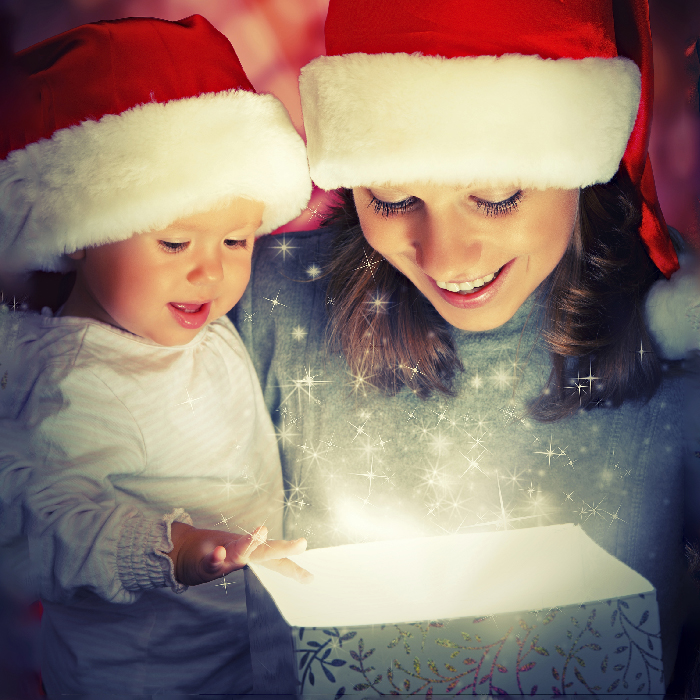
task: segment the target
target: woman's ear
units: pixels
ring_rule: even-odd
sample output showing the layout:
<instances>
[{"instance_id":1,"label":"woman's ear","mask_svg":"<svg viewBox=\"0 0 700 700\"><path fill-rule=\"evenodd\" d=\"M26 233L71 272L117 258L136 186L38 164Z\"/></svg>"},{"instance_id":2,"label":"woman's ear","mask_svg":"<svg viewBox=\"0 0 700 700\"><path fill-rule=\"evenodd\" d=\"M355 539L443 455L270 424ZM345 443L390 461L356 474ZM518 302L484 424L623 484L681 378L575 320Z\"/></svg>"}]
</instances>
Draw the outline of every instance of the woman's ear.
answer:
<instances>
[{"instance_id":1,"label":"woman's ear","mask_svg":"<svg viewBox=\"0 0 700 700\"><path fill-rule=\"evenodd\" d=\"M69 254L68 253L68 257L74 260L80 260L85 258L85 251L86 250L82 249Z\"/></svg>"}]
</instances>

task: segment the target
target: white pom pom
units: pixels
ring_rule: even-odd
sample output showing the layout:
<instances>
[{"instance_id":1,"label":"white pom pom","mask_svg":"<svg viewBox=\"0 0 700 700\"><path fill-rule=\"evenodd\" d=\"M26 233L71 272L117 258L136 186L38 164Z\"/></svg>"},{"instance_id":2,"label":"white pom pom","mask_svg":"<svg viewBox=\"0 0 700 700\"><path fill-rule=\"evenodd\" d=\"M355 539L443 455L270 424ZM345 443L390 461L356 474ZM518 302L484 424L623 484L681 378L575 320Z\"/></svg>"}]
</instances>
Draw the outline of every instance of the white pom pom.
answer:
<instances>
[{"instance_id":1,"label":"white pom pom","mask_svg":"<svg viewBox=\"0 0 700 700\"><path fill-rule=\"evenodd\" d=\"M656 282L650 290L646 298L645 311L648 328L659 348L663 358L671 360L683 359L692 351L700 351L700 268L697 263L684 256L680 256L681 267L669 280L663 279Z\"/></svg>"}]
</instances>

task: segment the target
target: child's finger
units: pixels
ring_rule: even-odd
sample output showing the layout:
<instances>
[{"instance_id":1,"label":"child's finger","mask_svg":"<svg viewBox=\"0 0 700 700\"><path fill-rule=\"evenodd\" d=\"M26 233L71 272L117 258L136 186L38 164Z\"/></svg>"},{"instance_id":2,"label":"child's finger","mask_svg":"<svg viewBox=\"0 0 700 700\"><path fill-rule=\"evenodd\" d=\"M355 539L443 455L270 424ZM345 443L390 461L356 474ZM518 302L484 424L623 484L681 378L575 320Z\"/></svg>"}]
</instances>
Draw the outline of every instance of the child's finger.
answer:
<instances>
[{"instance_id":1,"label":"child's finger","mask_svg":"<svg viewBox=\"0 0 700 700\"><path fill-rule=\"evenodd\" d=\"M306 550L307 546L307 542L305 538L300 538L296 540L268 540L265 547L258 548L252 555L251 560L258 563L270 560L283 558L291 555L300 554Z\"/></svg>"},{"instance_id":2,"label":"child's finger","mask_svg":"<svg viewBox=\"0 0 700 700\"><path fill-rule=\"evenodd\" d=\"M244 566L248 561L252 554L262 545L266 543L268 531L265 526L260 526L251 533L245 536L238 538L235 542L226 545L226 561L237 566Z\"/></svg>"},{"instance_id":3,"label":"child's finger","mask_svg":"<svg viewBox=\"0 0 700 700\"><path fill-rule=\"evenodd\" d=\"M315 576L291 560L286 558L280 559L271 559L266 561L260 562L260 565L276 571L301 583L306 584L311 583Z\"/></svg>"}]
</instances>

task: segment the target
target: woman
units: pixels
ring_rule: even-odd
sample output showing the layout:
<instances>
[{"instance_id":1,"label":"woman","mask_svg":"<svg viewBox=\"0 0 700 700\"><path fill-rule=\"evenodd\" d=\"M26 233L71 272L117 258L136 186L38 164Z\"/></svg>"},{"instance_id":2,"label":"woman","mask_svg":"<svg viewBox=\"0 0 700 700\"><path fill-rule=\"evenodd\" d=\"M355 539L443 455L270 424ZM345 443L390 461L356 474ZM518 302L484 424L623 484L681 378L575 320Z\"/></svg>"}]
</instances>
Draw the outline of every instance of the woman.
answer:
<instances>
[{"instance_id":1,"label":"woman","mask_svg":"<svg viewBox=\"0 0 700 700\"><path fill-rule=\"evenodd\" d=\"M668 681L677 649L681 619L679 583L683 575L682 516L681 382L661 359L644 323L644 298L653 283L677 270L677 258L658 207L646 147L651 105L650 40L646 3L603 0L539 4L513 0L484 8L481 2L331 1L326 26L327 56L315 60L302 71L301 91L312 178L324 189L340 188L339 201L320 230L258 242L250 288L234 314L254 361L278 435L287 487L286 537L307 536L311 547L398 537L575 522L608 551L646 577L656 588L660 608L664 666ZM517 571L503 573L517 585Z\"/></svg>"}]
</instances>

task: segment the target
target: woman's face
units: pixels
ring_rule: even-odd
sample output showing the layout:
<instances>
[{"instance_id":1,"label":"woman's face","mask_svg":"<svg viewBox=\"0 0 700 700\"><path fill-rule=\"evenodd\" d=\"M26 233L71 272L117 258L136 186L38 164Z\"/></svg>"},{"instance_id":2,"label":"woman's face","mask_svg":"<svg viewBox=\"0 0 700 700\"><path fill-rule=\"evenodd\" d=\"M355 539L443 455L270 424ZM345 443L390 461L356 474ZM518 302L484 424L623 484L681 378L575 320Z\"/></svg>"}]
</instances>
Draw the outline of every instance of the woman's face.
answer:
<instances>
[{"instance_id":1,"label":"woman's face","mask_svg":"<svg viewBox=\"0 0 700 700\"><path fill-rule=\"evenodd\" d=\"M398 186L374 186L352 190L362 229L368 244L414 283L446 321L461 330L482 331L496 328L510 319L526 299L552 271L561 259L571 239L577 217L579 190L521 190L516 187L459 187L423 184L409 184Z\"/></svg>"}]
</instances>

